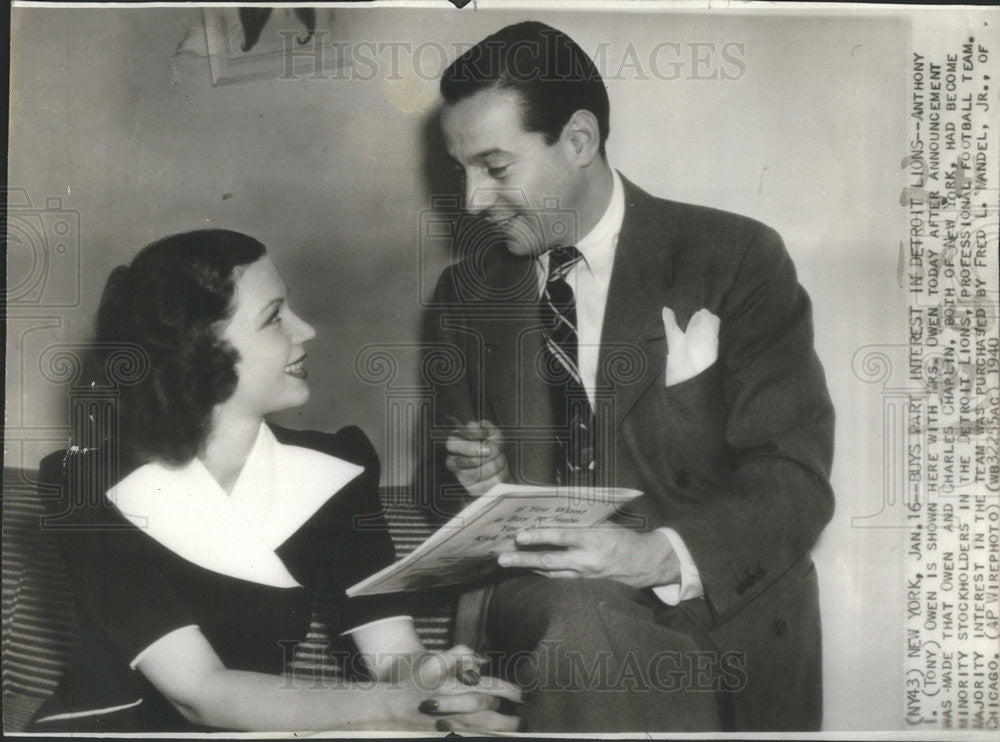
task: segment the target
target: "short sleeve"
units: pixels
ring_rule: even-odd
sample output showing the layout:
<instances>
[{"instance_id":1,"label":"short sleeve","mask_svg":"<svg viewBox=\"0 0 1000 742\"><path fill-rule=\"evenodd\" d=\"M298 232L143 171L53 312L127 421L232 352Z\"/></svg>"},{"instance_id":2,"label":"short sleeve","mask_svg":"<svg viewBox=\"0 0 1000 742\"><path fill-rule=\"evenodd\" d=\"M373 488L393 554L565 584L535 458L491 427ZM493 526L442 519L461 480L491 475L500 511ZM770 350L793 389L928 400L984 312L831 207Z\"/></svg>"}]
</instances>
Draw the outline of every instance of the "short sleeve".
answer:
<instances>
[{"instance_id":1,"label":"short sleeve","mask_svg":"<svg viewBox=\"0 0 1000 742\"><path fill-rule=\"evenodd\" d=\"M94 625L102 630L129 662L163 636L196 622L164 576L162 547L123 517L105 497L109 479L101 473L108 465L94 452L65 455L61 452L47 457L41 462L39 491L48 515L40 525L56 533L79 605Z\"/></svg>"}]
</instances>

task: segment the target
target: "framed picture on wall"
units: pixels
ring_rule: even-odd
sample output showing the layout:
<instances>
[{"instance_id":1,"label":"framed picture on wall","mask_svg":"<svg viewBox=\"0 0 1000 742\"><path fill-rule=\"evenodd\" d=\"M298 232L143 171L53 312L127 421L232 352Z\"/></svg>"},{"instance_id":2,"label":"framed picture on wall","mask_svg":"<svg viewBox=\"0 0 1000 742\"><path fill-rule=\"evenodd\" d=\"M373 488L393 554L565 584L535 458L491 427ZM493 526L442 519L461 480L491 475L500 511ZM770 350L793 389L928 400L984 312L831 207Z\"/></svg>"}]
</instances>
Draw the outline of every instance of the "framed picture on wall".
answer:
<instances>
[{"instance_id":1,"label":"framed picture on wall","mask_svg":"<svg viewBox=\"0 0 1000 742\"><path fill-rule=\"evenodd\" d=\"M331 72L349 64L344 44L337 42L347 38L345 30L346 14L336 14L332 8L300 7L205 7L203 11L208 54L213 85L262 79L274 79L284 76Z\"/></svg>"}]
</instances>

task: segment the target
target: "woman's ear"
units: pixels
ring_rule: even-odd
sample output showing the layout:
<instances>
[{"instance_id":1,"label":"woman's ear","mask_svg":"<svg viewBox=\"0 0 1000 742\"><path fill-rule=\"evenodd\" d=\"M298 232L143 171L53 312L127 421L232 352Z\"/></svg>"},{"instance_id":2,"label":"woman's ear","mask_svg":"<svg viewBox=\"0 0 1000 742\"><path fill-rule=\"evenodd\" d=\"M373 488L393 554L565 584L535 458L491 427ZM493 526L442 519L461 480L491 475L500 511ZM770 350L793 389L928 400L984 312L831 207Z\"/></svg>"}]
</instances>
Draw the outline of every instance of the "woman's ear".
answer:
<instances>
[{"instance_id":1,"label":"woman's ear","mask_svg":"<svg viewBox=\"0 0 1000 742\"><path fill-rule=\"evenodd\" d=\"M579 166L585 167L591 164L600 151L600 131L596 116L588 110L580 109L574 113L564 127L563 135L572 150L572 155Z\"/></svg>"}]
</instances>

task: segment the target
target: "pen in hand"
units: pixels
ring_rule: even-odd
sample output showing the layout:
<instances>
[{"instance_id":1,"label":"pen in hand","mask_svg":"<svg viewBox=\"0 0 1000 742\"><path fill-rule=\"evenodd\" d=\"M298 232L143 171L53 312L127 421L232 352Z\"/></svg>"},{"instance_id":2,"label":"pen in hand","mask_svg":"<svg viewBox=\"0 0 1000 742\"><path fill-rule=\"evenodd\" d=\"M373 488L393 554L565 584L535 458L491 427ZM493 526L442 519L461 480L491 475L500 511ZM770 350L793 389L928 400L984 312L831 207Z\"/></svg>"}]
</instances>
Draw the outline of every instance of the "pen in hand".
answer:
<instances>
[{"instance_id":1,"label":"pen in hand","mask_svg":"<svg viewBox=\"0 0 1000 742\"><path fill-rule=\"evenodd\" d=\"M486 454L490 452L489 443L489 436L479 421L474 421L467 423L463 423L453 415L446 414L446 421L453 426L455 433L465 441L481 443L482 453Z\"/></svg>"},{"instance_id":2,"label":"pen in hand","mask_svg":"<svg viewBox=\"0 0 1000 742\"><path fill-rule=\"evenodd\" d=\"M451 414L446 414L445 417L447 422L454 427L455 431L464 439L469 440L475 440L469 437L469 432L465 423L462 423L458 418Z\"/></svg>"},{"instance_id":3,"label":"pen in hand","mask_svg":"<svg viewBox=\"0 0 1000 742\"><path fill-rule=\"evenodd\" d=\"M443 415L453 427L449 433L444 447L447 453L444 464L456 477L470 495L477 497L488 491L491 486L506 479L507 471L503 435L499 428L488 420L473 420L464 424L451 414Z\"/></svg>"}]
</instances>

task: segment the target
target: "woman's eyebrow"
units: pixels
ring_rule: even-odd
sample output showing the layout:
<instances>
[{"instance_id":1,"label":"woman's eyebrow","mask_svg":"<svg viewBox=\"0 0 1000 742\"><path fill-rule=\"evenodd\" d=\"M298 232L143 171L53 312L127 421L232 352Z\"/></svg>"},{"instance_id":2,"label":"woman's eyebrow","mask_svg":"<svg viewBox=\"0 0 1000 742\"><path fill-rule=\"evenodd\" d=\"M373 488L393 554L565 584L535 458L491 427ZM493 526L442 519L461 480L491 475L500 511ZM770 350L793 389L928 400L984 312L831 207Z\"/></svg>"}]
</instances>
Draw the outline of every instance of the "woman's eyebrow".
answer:
<instances>
[{"instance_id":1,"label":"woman's eyebrow","mask_svg":"<svg viewBox=\"0 0 1000 742\"><path fill-rule=\"evenodd\" d=\"M270 301L259 311L257 316L259 317L264 314L270 312L271 308L275 305L279 307L284 301L284 297L279 297Z\"/></svg>"}]
</instances>

